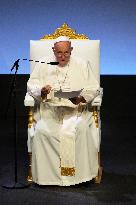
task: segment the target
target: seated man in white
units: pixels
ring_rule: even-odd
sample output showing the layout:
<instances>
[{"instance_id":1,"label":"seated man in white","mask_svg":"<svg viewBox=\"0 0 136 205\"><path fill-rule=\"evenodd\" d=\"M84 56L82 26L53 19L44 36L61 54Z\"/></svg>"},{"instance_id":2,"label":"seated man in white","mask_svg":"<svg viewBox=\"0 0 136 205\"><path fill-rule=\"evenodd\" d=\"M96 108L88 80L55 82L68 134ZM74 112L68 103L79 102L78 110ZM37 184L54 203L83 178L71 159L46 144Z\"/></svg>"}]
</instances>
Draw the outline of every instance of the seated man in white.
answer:
<instances>
[{"instance_id":1,"label":"seated man in white","mask_svg":"<svg viewBox=\"0 0 136 205\"><path fill-rule=\"evenodd\" d=\"M40 114L36 121L37 121L34 129L34 136L32 140L32 177L34 182L41 185L54 185L67 186L77 184L83 182L90 181L98 175L98 150L95 144L96 130L94 119L91 112L88 111L89 103L97 96L99 88L99 84L95 78L90 67L90 63L78 57L72 57L72 49L70 39L63 36L57 38L54 44L53 51L53 56L42 58L42 61L49 62L54 61L58 62L58 65L50 65L43 63L37 63L27 83L28 93L36 99L40 104ZM69 96L74 93L76 96ZM63 93L67 95L62 96ZM75 91L77 92L70 92Z\"/></svg>"}]
</instances>

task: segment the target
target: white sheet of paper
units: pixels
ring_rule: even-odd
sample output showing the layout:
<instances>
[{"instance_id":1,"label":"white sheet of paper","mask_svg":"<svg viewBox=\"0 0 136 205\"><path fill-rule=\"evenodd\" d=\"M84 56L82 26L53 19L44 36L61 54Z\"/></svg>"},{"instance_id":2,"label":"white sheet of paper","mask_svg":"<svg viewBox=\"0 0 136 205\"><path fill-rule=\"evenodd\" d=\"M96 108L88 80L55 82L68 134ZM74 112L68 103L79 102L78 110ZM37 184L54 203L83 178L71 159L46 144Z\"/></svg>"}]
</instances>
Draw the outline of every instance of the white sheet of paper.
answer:
<instances>
[{"instance_id":1,"label":"white sheet of paper","mask_svg":"<svg viewBox=\"0 0 136 205\"><path fill-rule=\"evenodd\" d=\"M71 91L63 91L61 90L54 92L54 97L62 98L66 98L67 99L79 96L82 90L81 88L81 90Z\"/></svg>"}]
</instances>

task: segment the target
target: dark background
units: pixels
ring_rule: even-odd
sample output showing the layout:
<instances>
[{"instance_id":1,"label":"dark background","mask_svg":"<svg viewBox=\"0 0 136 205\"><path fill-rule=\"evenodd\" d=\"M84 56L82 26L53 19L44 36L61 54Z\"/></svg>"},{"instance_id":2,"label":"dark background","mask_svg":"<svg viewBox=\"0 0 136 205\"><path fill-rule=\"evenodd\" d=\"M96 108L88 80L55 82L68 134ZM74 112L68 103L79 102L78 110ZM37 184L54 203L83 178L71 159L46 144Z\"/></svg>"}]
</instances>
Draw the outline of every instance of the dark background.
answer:
<instances>
[{"instance_id":1,"label":"dark background","mask_svg":"<svg viewBox=\"0 0 136 205\"><path fill-rule=\"evenodd\" d=\"M101 154L101 163L104 169L103 174L102 181L100 185L93 184L92 182L82 183L79 185L67 187L48 186L42 187L38 187L32 184L29 188L23 189L6 189L0 186L0 205L15 204L31 204L35 205L40 204L61 204L65 205L69 204L74 205L78 203L87 205L96 204L124 204L135 205L136 201L136 131L135 127L136 121L136 113L135 109L136 101L135 88L136 76L121 76L101 75L101 87L103 87L104 91L103 101L101 109L102 131ZM14 102L12 97L8 113L6 118L6 113L9 95L11 81L13 76L11 75L0 75L1 98L0 111L0 136L1 140L0 147L0 185L12 184L14 181L14 138L15 134L14 129L15 122L14 115ZM30 75L17 75L17 96L16 103L17 117L16 115L17 123L17 134L18 172L18 181L25 183L26 181L28 163L27 152L27 110L24 106L24 99L26 91L26 83Z\"/></svg>"}]
</instances>

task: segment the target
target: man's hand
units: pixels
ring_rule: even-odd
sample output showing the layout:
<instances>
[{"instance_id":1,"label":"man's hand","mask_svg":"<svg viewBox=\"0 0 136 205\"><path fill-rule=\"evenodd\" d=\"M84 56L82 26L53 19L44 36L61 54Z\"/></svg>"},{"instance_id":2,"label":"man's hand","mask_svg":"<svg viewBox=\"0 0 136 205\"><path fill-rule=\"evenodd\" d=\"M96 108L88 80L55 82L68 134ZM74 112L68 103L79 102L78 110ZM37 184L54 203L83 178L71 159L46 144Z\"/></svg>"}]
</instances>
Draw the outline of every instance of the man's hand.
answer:
<instances>
[{"instance_id":1,"label":"man's hand","mask_svg":"<svg viewBox=\"0 0 136 205\"><path fill-rule=\"evenodd\" d=\"M69 99L73 104L78 105L80 102L85 103L86 101L83 96L79 96L77 97L71 98Z\"/></svg>"},{"instance_id":2,"label":"man's hand","mask_svg":"<svg viewBox=\"0 0 136 205\"><path fill-rule=\"evenodd\" d=\"M47 94L49 94L51 90L52 89L50 85L47 85L41 89L41 98L43 99L47 98Z\"/></svg>"}]
</instances>

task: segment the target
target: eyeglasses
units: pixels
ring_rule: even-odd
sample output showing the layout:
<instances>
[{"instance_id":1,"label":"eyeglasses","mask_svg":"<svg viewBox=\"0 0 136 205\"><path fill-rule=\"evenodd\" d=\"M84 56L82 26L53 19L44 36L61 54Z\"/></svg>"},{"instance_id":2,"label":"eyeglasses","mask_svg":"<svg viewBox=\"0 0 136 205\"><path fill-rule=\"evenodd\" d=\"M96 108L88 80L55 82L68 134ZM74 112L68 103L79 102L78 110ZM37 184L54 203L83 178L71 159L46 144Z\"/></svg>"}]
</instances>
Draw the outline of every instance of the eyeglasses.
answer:
<instances>
[{"instance_id":1,"label":"eyeglasses","mask_svg":"<svg viewBox=\"0 0 136 205\"><path fill-rule=\"evenodd\" d=\"M63 53L61 52L56 52L56 54L58 57L62 57L64 54L65 57L69 57L71 54L72 53L67 51Z\"/></svg>"}]
</instances>

